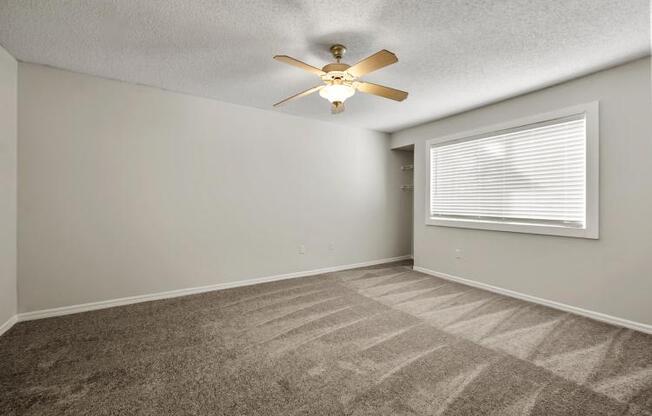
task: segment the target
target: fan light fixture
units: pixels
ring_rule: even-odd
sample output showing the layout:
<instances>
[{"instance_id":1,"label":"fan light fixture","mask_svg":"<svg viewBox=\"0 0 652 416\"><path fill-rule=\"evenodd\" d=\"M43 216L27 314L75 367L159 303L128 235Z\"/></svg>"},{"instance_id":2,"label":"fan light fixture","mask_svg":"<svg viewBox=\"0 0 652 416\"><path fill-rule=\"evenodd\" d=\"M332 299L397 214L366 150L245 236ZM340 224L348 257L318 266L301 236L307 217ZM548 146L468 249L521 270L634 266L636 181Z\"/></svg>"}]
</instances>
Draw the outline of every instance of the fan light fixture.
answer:
<instances>
[{"instance_id":1,"label":"fan light fixture","mask_svg":"<svg viewBox=\"0 0 652 416\"><path fill-rule=\"evenodd\" d=\"M355 94L355 89L350 86L342 84L335 84L333 83L324 87L319 91L319 95L327 100L332 103L335 102L344 102L348 98Z\"/></svg>"},{"instance_id":2,"label":"fan light fixture","mask_svg":"<svg viewBox=\"0 0 652 416\"><path fill-rule=\"evenodd\" d=\"M307 64L296 59L285 55L277 55L273 59L295 66L319 76L323 83L278 102L273 106L280 106L292 100L303 97L318 91L320 96L328 100L331 104L331 113L336 114L344 111L344 101L354 95L358 91L375 95L397 101L402 101L408 96L407 92L371 83L361 81L359 77L397 62L398 58L393 53L386 50L382 50L351 66L340 61L346 50L345 46L337 44L329 48L336 62L328 64L320 69Z\"/></svg>"}]
</instances>

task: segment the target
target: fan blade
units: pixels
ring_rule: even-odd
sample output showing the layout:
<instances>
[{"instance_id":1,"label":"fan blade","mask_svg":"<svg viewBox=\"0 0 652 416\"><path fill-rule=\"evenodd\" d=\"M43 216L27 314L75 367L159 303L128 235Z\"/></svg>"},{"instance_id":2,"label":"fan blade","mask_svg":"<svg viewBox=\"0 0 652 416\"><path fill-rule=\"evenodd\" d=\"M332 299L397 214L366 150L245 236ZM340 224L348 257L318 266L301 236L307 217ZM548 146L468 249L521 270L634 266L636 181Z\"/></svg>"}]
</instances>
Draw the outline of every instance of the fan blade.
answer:
<instances>
[{"instance_id":1,"label":"fan blade","mask_svg":"<svg viewBox=\"0 0 652 416\"><path fill-rule=\"evenodd\" d=\"M320 69L307 64L303 62L288 56L284 55L278 55L274 56L275 60L289 64L297 67L320 76L326 73Z\"/></svg>"},{"instance_id":2,"label":"fan blade","mask_svg":"<svg viewBox=\"0 0 652 416\"><path fill-rule=\"evenodd\" d=\"M408 95L407 92L376 84L365 82L360 82L357 87L359 91L398 101L402 101L406 99Z\"/></svg>"},{"instance_id":3,"label":"fan blade","mask_svg":"<svg viewBox=\"0 0 652 416\"><path fill-rule=\"evenodd\" d=\"M398 59L394 53L386 50L382 50L366 58L347 69L347 72L355 77L359 77L377 70L392 64L398 62Z\"/></svg>"},{"instance_id":4,"label":"fan blade","mask_svg":"<svg viewBox=\"0 0 652 416\"><path fill-rule=\"evenodd\" d=\"M282 105L292 100L300 98L306 96L319 90L325 86L323 85L318 85L320 86L313 87L309 89L294 95L283 100L273 105L275 107Z\"/></svg>"}]
</instances>

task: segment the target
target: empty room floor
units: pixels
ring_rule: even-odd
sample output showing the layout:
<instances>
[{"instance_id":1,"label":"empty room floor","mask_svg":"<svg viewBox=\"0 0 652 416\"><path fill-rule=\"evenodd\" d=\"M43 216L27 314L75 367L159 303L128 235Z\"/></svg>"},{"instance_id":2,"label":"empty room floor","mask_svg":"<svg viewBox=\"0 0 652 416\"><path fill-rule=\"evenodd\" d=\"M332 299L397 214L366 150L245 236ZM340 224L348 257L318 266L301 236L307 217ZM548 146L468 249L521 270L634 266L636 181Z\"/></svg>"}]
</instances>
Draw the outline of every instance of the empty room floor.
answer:
<instances>
[{"instance_id":1,"label":"empty room floor","mask_svg":"<svg viewBox=\"0 0 652 416\"><path fill-rule=\"evenodd\" d=\"M652 336L414 272L406 262L276 282L21 323L0 338L0 415L15 415L473 415L652 415Z\"/></svg>"}]
</instances>

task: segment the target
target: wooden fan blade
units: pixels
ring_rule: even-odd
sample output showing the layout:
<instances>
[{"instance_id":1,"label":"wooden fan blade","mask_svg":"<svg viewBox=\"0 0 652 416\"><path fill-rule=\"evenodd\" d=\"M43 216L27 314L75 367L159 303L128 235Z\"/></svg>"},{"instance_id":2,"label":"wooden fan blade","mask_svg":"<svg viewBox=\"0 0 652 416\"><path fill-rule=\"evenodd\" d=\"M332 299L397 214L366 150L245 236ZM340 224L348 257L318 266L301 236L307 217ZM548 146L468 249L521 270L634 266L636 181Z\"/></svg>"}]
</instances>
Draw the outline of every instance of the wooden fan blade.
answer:
<instances>
[{"instance_id":1,"label":"wooden fan blade","mask_svg":"<svg viewBox=\"0 0 652 416\"><path fill-rule=\"evenodd\" d=\"M292 100L300 98L306 96L315 92L319 90L325 86L323 85L318 85L320 86L313 87L309 89L294 95L274 104L273 106L276 107L284 104Z\"/></svg>"},{"instance_id":2,"label":"wooden fan blade","mask_svg":"<svg viewBox=\"0 0 652 416\"><path fill-rule=\"evenodd\" d=\"M326 73L320 69L307 64L294 58L284 55L278 55L274 56L275 60L289 64L320 76Z\"/></svg>"},{"instance_id":3,"label":"wooden fan blade","mask_svg":"<svg viewBox=\"0 0 652 416\"><path fill-rule=\"evenodd\" d=\"M406 99L408 95L407 92L376 84L365 82L360 82L357 87L359 91L398 101L402 101Z\"/></svg>"},{"instance_id":4,"label":"wooden fan blade","mask_svg":"<svg viewBox=\"0 0 652 416\"><path fill-rule=\"evenodd\" d=\"M392 64L398 62L398 59L394 53L386 50L382 50L366 58L347 69L347 72L355 77L359 77L377 70Z\"/></svg>"}]
</instances>

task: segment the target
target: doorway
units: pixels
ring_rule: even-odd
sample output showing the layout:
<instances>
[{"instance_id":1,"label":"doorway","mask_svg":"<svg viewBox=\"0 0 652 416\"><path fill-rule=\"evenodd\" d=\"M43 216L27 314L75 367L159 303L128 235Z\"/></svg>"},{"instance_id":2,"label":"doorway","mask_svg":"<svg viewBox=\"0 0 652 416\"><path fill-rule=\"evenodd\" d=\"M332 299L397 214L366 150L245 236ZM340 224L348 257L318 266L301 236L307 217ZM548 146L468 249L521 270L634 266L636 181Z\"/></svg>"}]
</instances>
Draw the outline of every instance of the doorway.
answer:
<instances>
[{"instance_id":1,"label":"doorway","mask_svg":"<svg viewBox=\"0 0 652 416\"><path fill-rule=\"evenodd\" d=\"M410 243L410 254L414 257L414 145L411 145L394 149L399 156L400 164L400 188L402 192L401 202L403 217L402 227L406 229Z\"/></svg>"}]
</instances>

